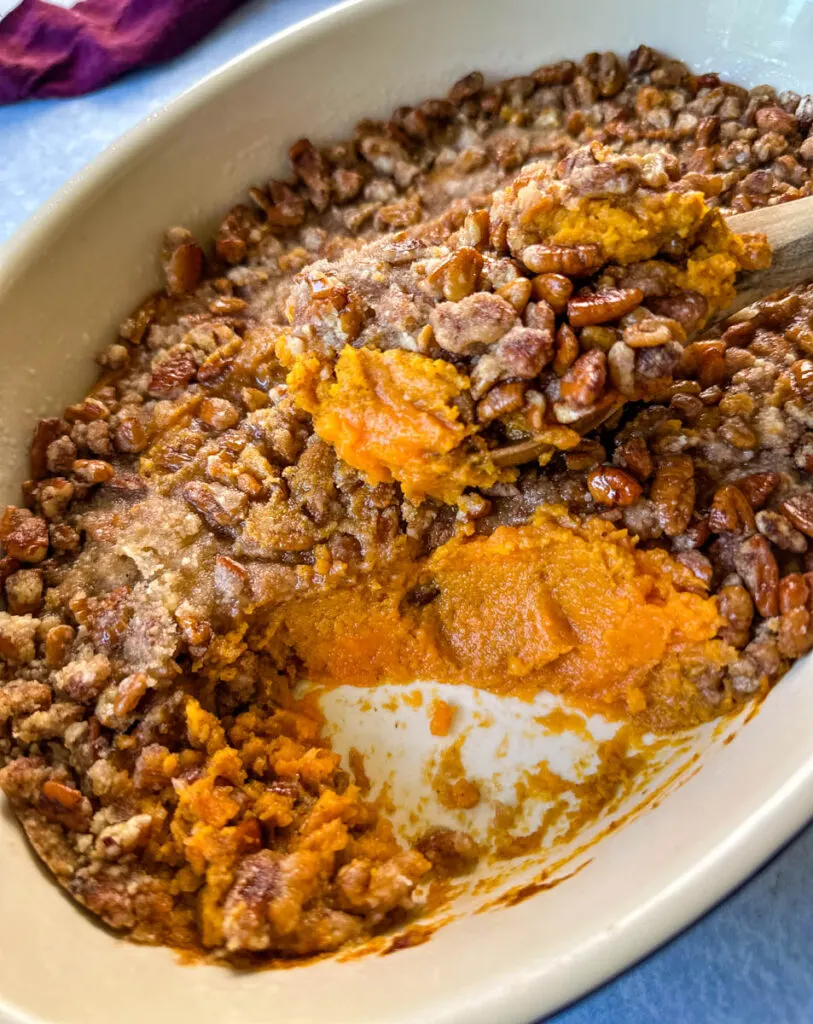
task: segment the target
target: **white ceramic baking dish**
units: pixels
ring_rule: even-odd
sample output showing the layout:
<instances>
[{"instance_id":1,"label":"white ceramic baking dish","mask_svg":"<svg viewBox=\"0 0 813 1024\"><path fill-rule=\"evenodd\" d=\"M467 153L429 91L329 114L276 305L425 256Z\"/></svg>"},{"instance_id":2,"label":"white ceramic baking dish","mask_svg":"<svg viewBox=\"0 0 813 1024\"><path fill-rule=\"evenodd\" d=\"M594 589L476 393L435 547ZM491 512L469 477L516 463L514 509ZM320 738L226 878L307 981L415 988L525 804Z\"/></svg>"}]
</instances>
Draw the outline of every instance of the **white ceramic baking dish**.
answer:
<instances>
[{"instance_id":1,"label":"white ceramic baking dish","mask_svg":"<svg viewBox=\"0 0 813 1024\"><path fill-rule=\"evenodd\" d=\"M657 4L643 0L363 0L341 6L256 47L132 131L46 205L0 255L0 497L13 500L24 469L26 442L36 416L54 413L79 396L94 376L92 358L124 315L157 281L157 247L164 227L183 222L204 235L249 184L282 172L288 143L305 133L317 140L342 137L359 117L385 114L396 104L442 93L459 75L475 67L497 77L522 72L553 59L609 48L624 52L643 41L685 59L698 70L716 70L749 86L763 81L804 92L813 90L808 41L813 37L813 4L800 0L671 0ZM426 943L391 955L324 961L290 970L240 974L205 966L181 966L171 951L126 945L98 926L61 895L40 870L8 813L0 811L0 1010L12 1020L78 1024L193 1024L242 1024L270 1020L293 1024L520 1023L538 1019L648 952L732 889L803 825L813 811L813 666L805 661L786 677L751 720L707 728L672 750L650 788L684 771L649 807L570 862L583 870L515 906L472 915L479 904L470 891L457 901L457 918ZM353 742L371 751L397 747L394 723L359 726L351 695L334 706L341 747ZM513 707L491 703L498 728L518 737ZM538 760L552 739L531 740L528 750ZM613 813L616 819L643 801L640 792ZM467 713L477 711L477 700L466 695ZM409 762L409 741L395 758Z\"/></svg>"}]
</instances>

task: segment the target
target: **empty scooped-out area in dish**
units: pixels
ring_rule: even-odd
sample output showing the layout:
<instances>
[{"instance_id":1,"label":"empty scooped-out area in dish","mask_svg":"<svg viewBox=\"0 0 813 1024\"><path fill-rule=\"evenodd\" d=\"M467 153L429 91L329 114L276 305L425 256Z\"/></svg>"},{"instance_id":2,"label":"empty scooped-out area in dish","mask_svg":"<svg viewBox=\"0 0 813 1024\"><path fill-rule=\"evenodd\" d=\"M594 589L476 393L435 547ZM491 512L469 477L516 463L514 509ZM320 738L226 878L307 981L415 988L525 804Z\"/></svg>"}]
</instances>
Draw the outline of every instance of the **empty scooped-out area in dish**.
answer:
<instances>
[{"instance_id":1,"label":"empty scooped-out area in dish","mask_svg":"<svg viewBox=\"0 0 813 1024\"><path fill-rule=\"evenodd\" d=\"M731 292L738 272L766 258L759 241L732 238L720 214L808 194L812 103L762 88L748 92L641 47L627 61L595 53L492 86L473 72L441 99L398 110L389 122L362 122L353 140L318 149L305 139L291 147L292 180L266 183L227 216L209 248L178 227L166 236L164 291L147 298L100 357L105 373L88 397L37 427L23 500L1 518L5 610L0 612L2 785L37 852L73 897L133 939L197 949L243 963L330 951L402 925L489 859L555 858L555 841L578 846L579 832L648 780L646 769L681 746L653 740L731 711L765 690L811 645L807 548L813 525L810 489L813 298L806 287L748 309L700 340L690 340ZM432 750L422 789L385 787L368 749L327 745L328 726L299 683L336 687L321 698L329 723L347 686L428 683L442 688L403 707ZM469 687L539 718L540 743L501 753L500 726L475 719ZM548 445L533 465L507 469L494 453L531 438ZM357 723L380 715L359 696ZM573 706L605 723L582 727ZM570 703L537 708L557 694ZM472 750L492 754L479 768Z\"/></svg>"}]
</instances>

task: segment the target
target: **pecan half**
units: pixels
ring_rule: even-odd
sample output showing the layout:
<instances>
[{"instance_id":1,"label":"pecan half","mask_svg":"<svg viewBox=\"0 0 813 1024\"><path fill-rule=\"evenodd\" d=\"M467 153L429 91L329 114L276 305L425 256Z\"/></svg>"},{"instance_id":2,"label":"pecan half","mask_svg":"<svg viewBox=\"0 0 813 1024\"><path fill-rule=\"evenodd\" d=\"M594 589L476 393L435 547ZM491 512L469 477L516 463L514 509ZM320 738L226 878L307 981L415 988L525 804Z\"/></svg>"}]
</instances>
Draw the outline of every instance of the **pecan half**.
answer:
<instances>
[{"instance_id":1,"label":"pecan half","mask_svg":"<svg viewBox=\"0 0 813 1024\"><path fill-rule=\"evenodd\" d=\"M587 296L576 296L569 299L567 305L567 312L570 323L575 328L596 324L601 324L618 319L639 306L643 298L643 292L636 288L614 288L603 290Z\"/></svg>"},{"instance_id":2,"label":"pecan half","mask_svg":"<svg viewBox=\"0 0 813 1024\"><path fill-rule=\"evenodd\" d=\"M603 261L603 254L600 246L591 243L573 246L567 246L544 244L536 244L528 246L521 252L520 259L534 274L549 273L563 274L569 276L585 276L599 268Z\"/></svg>"}]
</instances>

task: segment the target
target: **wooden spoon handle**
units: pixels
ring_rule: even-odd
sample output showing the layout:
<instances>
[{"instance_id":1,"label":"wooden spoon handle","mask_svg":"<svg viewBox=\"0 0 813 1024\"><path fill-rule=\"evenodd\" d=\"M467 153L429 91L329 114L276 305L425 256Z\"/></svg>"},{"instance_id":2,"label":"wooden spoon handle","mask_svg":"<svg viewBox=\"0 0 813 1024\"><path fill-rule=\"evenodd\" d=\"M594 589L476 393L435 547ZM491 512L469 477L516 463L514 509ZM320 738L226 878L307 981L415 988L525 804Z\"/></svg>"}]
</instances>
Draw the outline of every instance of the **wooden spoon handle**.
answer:
<instances>
[{"instance_id":1,"label":"wooden spoon handle","mask_svg":"<svg viewBox=\"0 0 813 1024\"><path fill-rule=\"evenodd\" d=\"M727 217L728 226L737 233L764 232L773 250L772 265L765 269L744 274L737 284L736 301L723 312L724 317L778 290L794 286L813 276L813 195L804 198Z\"/></svg>"}]
</instances>

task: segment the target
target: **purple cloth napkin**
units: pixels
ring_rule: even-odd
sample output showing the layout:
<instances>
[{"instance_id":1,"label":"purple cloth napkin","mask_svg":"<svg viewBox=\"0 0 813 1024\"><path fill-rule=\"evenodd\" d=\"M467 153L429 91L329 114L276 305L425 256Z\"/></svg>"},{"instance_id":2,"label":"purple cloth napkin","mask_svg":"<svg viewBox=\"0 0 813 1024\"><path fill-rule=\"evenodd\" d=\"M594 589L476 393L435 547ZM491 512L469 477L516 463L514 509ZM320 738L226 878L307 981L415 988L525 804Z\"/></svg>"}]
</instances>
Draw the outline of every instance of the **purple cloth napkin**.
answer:
<instances>
[{"instance_id":1,"label":"purple cloth napkin","mask_svg":"<svg viewBox=\"0 0 813 1024\"><path fill-rule=\"evenodd\" d=\"M65 97L83 94L109 83L129 70L172 58L199 40L245 0L83 0L71 9L60 8L42 0L22 0L19 6L0 21L0 105L32 97Z\"/></svg>"}]
</instances>

